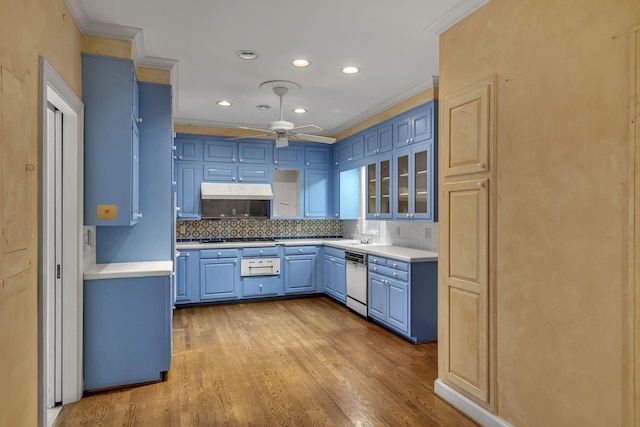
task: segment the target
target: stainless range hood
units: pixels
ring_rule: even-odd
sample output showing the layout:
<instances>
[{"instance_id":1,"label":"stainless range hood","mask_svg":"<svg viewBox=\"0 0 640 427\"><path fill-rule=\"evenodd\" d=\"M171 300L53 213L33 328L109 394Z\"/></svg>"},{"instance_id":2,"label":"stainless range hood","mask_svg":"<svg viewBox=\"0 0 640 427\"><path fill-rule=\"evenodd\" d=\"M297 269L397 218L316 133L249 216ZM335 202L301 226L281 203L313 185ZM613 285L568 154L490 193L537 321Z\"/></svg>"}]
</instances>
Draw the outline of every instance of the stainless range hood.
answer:
<instances>
[{"instance_id":1,"label":"stainless range hood","mask_svg":"<svg viewBox=\"0 0 640 427\"><path fill-rule=\"evenodd\" d=\"M269 217L269 203L274 197L272 189L270 184L256 183L249 184L241 183L211 183L203 182L201 185L201 217L212 219L249 218L255 218L264 219Z\"/></svg>"}]
</instances>

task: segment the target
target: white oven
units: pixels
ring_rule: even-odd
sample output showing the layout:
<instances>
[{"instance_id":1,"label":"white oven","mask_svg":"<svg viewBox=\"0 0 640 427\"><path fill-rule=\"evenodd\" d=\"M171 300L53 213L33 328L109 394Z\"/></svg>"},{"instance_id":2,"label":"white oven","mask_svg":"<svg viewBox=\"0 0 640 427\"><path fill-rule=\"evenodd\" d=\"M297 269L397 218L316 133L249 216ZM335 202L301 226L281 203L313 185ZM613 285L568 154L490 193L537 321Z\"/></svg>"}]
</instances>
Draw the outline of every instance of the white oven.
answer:
<instances>
[{"instance_id":1,"label":"white oven","mask_svg":"<svg viewBox=\"0 0 640 427\"><path fill-rule=\"evenodd\" d=\"M241 259L241 277L261 276L279 275L281 266L279 257L265 257L263 258L245 258Z\"/></svg>"}]
</instances>

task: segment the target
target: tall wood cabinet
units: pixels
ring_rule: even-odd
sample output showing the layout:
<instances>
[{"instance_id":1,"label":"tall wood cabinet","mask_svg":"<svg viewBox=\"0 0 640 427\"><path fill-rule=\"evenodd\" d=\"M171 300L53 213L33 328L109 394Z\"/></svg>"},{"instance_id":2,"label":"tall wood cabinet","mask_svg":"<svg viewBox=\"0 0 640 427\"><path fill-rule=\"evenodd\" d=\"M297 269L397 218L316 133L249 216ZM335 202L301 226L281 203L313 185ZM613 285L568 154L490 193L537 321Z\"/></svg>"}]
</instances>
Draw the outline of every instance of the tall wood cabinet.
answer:
<instances>
[{"instance_id":1,"label":"tall wood cabinet","mask_svg":"<svg viewBox=\"0 0 640 427\"><path fill-rule=\"evenodd\" d=\"M484 407L492 410L495 405L495 347L494 343L495 313L494 270L495 261L493 248L495 244L495 167L494 163L495 77L441 98L442 112L440 140L440 236L439 281L439 379Z\"/></svg>"}]
</instances>

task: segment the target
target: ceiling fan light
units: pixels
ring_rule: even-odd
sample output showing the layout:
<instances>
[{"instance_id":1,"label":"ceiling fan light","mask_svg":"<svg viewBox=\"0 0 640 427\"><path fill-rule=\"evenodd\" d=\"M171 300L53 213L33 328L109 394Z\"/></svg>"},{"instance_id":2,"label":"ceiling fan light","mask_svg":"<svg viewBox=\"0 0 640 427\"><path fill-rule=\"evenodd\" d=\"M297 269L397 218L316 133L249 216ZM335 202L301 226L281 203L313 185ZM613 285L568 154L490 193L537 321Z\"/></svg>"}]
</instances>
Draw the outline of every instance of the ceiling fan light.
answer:
<instances>
[{"instance_id":1,"label":"ceiling fan light","mask_svg":"<svg viewBox=\"0 0 640 427\"><path fill-rule=\"evenodd\" d=\"M272 108L270 105L262 104L258 105L255 107L260 110L268 110Z\"/></svg>"},{"instance_id":2,"label":"ceiling fan light","mask_svg":"<svg viewBox=\"0 0 640 427\"><path fill-rule=\"evenodd\" d=\"M303 114L307 112L308 111L304 108L296 108L292 111L295 113L299 114Z\"/></svg>"},{"instance_id":3,"label":"ceiling fan light","mask_svg":"<svg viewBox=\"0 0 640 427\"><path fill-rule=\"evenodd\" d=\"M258 57L258 53L254 51L250 50L241 50L235 53L240 58L244 60L253 60L257 58Z\"/></svg>"},{"instance_id":4,"label":"ceiling fan light","mask_svg":"<svg viewBox=\"0 0 640 427\"><path fill-rule=\"evenodd\" d=\"M307 67L310 65L310 61L306 60L308 59L300 58L296 58L298 59L293 59L290 61L293 66L300 67Z\"/></svg>"},{"instance_id":5,"label":"ceiling fan light","mask_svg":"<svg viewBox=\"0 0 640 427\"><path fill-rule=\"evenodd\" d=\"M232 103L226 100L221 100L216 103L220 106L227 107L233 106L232 105Z\"/></svg>"},{"instance_id":6,"label":"ceiling fan light","mask_svg":"<svg viewBox=\"0 0 640 427\"><path fill-rule=\"evenodd\" d=\"M283 135L280 135L276 137L276 147L279 148L285 147L288 146L288 139L287 137Z\"/></svg>"},{"instance_id":7,"label":"ceiling fan light","mask_svg":"<svg viewBox=\"0 0 640 427\"><path fill-rule=\"evenodd\" d=\"M359 72L360 72L360 68L353 66L347 66L342 69L342 71L343 73L348 74L355 74Z\"/></svg>"}]
</instances>

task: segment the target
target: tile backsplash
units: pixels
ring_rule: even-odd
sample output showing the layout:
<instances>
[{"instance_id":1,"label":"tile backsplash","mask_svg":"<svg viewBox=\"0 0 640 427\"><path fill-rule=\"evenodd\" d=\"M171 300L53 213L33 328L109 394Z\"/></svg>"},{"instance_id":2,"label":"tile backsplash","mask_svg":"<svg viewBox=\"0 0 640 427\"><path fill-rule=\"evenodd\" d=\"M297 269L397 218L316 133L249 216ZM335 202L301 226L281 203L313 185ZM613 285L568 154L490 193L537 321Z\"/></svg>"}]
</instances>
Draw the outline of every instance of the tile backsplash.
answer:
<instances>
[{"instance_id":1,"label":"tile backsplash","mask_svg":"<svg viewBox=\"0 0 640 427\"><path fill-rule=\"evenodd\" d=\"M177 220L176 225L176 236L177 240L212 238L239 237L264 237L287 238L338 238L343 236L343 221L331 219L289 220L254 220L234 219L232 220Z\"/></svg>"},{"instance_id":2,"label":"tile backsplash","mask_svg":"<svg viewBox=\"0 0 640 427\"><path fill-rule=\"evenodd\" d=\"M360 220L344 220L343 231L345 238L367 239L373 243L392 244L394 245L438 252L438 223L423 221L364 221Z\"/></svg>"}]
</instances>

